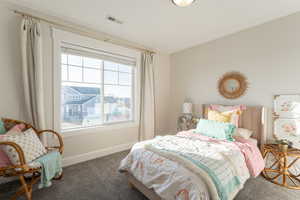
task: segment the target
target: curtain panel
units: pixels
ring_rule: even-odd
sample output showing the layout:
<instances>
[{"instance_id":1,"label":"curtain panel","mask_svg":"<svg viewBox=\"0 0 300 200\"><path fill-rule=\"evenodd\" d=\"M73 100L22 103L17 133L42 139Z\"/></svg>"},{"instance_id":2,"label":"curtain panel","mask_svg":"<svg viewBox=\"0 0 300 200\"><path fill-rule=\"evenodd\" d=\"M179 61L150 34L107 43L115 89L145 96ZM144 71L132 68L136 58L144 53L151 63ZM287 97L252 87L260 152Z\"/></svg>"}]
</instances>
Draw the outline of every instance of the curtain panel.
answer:
<instances>
[{"instance_id":1,"label":"curtain panel","mask_svg":"<svg viewBox=\"0 0 300 200\"><path fill-rule=\"evenodd\" d=\"M139 131L139 141L151 139L155 136L155 104L154 71L154 55L151 53L147 52L143 52L142 54L141 61L141 76L140 107L140 117L139 122L140 120Z\"/></svg>"},{"instance_id":2,"label":"curtain panel","mask_svg":"<svg viewBox=\"0 0 300 200\"><path fill-rule=\"evenodd\" d=\"M30 122L39 129L44 129L45 127L44 111L43 98L43 72L42 49L42 43L40 23L36 20L29 17L23 17L21 25L21 43L22 65L22 71L24 92L26 112L26 121Z\"/></svg>"}]
</instances>

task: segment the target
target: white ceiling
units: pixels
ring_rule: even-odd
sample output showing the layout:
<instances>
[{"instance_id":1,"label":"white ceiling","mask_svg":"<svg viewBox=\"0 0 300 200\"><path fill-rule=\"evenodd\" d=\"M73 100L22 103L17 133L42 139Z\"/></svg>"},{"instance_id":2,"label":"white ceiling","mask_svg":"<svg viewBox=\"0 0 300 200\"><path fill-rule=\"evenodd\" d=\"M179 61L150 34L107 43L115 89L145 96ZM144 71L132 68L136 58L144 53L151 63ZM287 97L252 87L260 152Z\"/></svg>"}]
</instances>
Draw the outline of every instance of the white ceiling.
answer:
<instances>
[{"instance_id":1,"label":"white ceiling","mask_svg":"<svg viewBox=\"0 0 300 200\"><path fill-rule=\"evenodd\" d=\"M127 40L132 41L156 50L164 52L171 53L203 43L262 23L300 11L300 0L197 0L192 6L184 8L180 8L173 5L170 0L9 0L22 6L37 10L44 13L62 18L91 27L102 32L114 35ZM126 22L121 25L112 23L104 19L108 14Z\"/></svg>"}]
</instances>

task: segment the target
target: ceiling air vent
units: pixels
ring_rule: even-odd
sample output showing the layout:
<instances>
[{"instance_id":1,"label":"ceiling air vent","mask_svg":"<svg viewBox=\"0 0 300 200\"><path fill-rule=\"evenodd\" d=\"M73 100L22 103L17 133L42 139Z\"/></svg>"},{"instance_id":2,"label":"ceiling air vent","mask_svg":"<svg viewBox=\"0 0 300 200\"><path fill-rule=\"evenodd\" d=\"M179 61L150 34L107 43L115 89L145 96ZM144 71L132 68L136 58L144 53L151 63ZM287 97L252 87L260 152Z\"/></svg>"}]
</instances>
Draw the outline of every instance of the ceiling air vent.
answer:
<instances>
[{"instance_id":1,"label":"ceiling air vent","mask_svg":"<svg viewBox=\"0 0 300 200\"><path fill-rule=\"evenodd\" d=\"M123 21L120 20L116 18L111 16L107 16L106 19L112 22L119 24L123 24Z\"/></svg>"}]
</instances>

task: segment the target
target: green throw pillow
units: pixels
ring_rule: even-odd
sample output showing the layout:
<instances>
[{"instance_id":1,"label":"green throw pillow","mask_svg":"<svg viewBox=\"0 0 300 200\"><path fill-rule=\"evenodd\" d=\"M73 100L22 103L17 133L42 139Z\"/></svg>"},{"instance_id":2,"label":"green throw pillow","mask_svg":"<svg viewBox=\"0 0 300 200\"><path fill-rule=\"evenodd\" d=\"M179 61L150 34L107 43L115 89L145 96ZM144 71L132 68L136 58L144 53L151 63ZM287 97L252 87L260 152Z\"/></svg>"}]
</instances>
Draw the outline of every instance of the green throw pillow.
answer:
<instances>
[{"instance_id":1,"label":"green throw pillow","mask_svg":"<svg viewBox=\"0 0 300 200\"><path fill-rule=\"evenodd\" d=\"M232 137L235 131L236 127L236 126L230 123L226 123L214 121L212 120L200 119L200 120L197 125L196 132L197 133L210 137L217 139L219 139L231 141L235 141L233 137Z\"/></svg>"}]
</instances>

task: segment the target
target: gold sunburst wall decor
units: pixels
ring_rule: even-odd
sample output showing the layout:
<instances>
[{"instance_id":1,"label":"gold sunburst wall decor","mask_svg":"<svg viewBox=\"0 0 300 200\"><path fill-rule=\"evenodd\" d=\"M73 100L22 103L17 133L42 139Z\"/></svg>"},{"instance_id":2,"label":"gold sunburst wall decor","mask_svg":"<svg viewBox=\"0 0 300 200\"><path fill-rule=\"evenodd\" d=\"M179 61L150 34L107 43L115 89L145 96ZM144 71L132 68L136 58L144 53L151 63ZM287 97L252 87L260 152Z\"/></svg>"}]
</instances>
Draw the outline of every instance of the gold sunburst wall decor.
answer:
<instances>
[{"instance_id":1,"label":"gold sunburst wall decor","mask_svg":"<svg viewBox=\"0 0 300 200\"><path fill-rule=\"evenodd\" d=\"M230 99L235 99L240 97L244 95L248 88L248 83L247 79L244 75L239 72L238 72L232 71L234 72L228 72L226 73L219 79L218 84L218 90L221 95L225 98Z\"/></svg>"}]
</instances>

